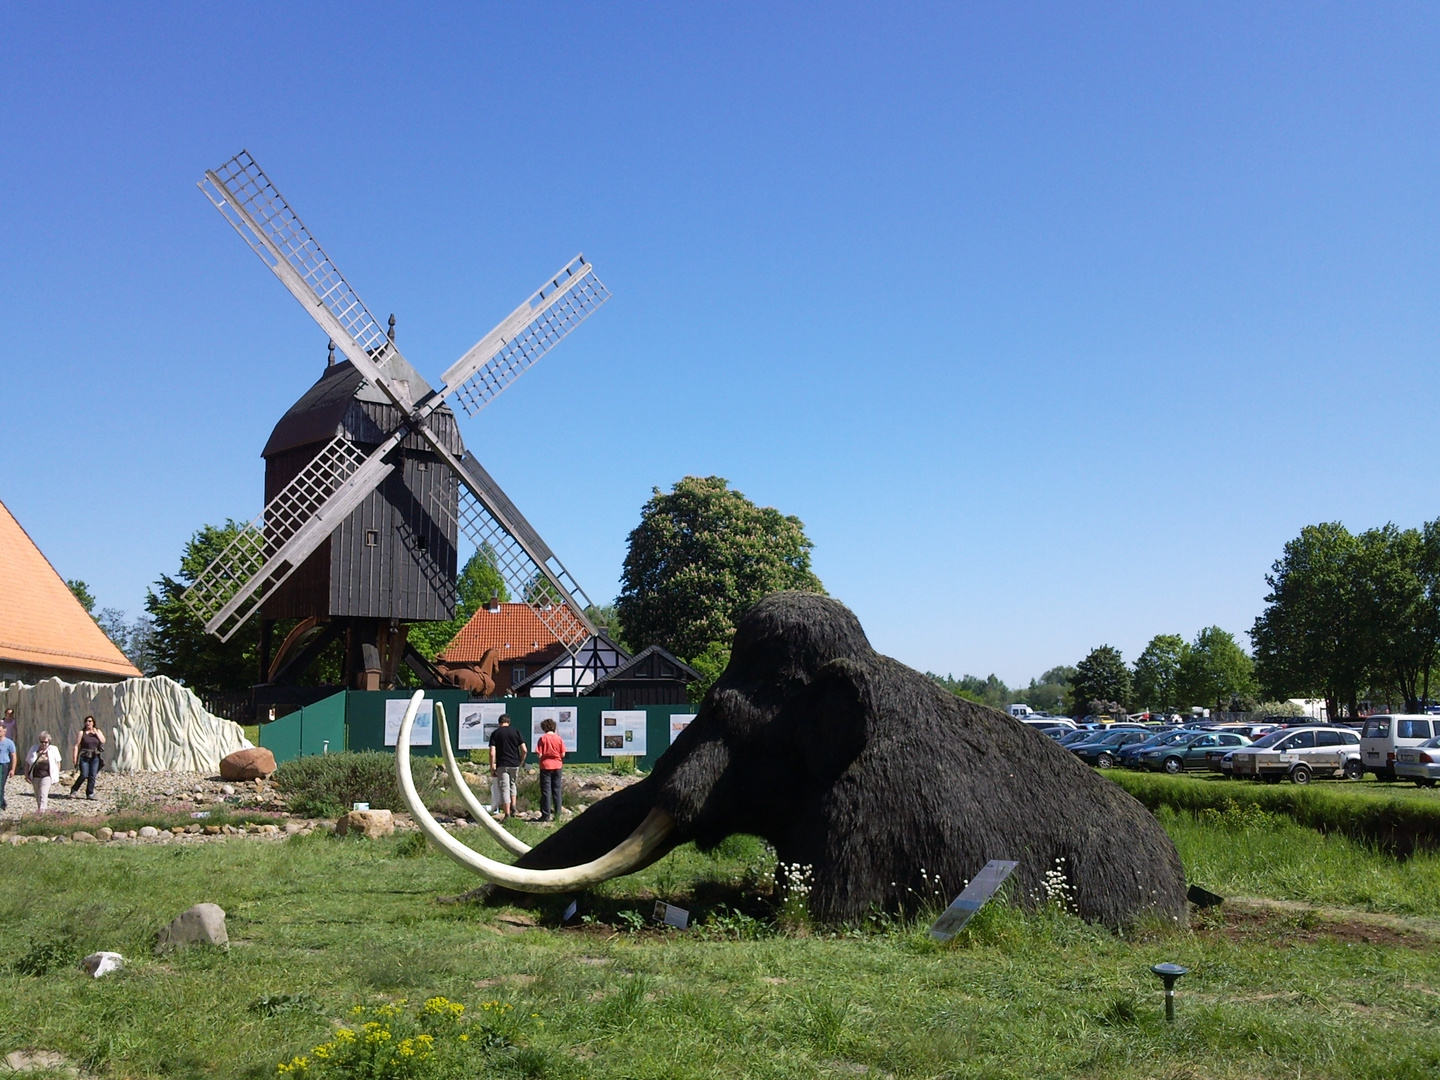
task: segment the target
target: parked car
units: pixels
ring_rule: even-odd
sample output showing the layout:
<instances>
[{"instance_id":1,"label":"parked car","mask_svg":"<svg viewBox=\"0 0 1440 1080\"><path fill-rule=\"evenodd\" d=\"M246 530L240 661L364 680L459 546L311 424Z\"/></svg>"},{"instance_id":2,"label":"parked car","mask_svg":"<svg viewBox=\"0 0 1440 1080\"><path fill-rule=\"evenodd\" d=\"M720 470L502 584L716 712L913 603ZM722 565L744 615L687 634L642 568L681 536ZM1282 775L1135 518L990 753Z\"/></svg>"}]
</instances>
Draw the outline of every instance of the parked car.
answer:
<instances>
[{"instance_id":1,"label":"parked car","mask_svg":"<svg viewBox=\"0 0 1440 1080\"><path fill-rule=\"evenodd\" d=\"M1360 747L1362 770L1374 773L1382 780L1393 780L1397 778L1395 767L1397 750L1401 747L1415 747L1435 736L1440 735L1440 722L1420 714L1378 714L1367 717L1360 736Z\"/></svg>"},{"instance_id":2,"label":"parked car","mask_svg":"<svg viewBox=\"0 0 1440 1080\"><path fill-rule=\"evenodd\" d=\"M1069 748L1075 755L1088 764L1104 769L1112 768L1115 763L1115 754L1124 746L1145 741L1150 733L1142 729L1135 729L1112 729L1101 734L1093 740L1072 744Z\"/></svg>"},{"instance_id":3,"label":"parked car","mask_svg":"<svg viewBox=\"0 0 1440 1080\"><path fill-rule=\"evenodd\" d=\"M1136 769L1140 768L1139 755L1147 750L1170 743L1194 734L1194 732L1184 729L1171 728L1151 733L1148 739L1122 747L1116 756L1116 764L1122 767Z\"/></svg>"},{"instance_id":4,"label":"parked car","mask_svg":"<svg viewBox=\"0 0 1440 1080\"><path fill-rule=\"evenodd\" d=\"M1070 719L1045 716L1022 717L1021 722L1029 726L1041 729L1058 727L1067 730L1076 730L1076 725Z\"/></svg>"},{"instance_id":5,"label":"parked car","mask_svg":"<svg viewBox=\"0 0 1440 1080\"><path fill-rule=\"evenodd\" d=\"M1061 746L1069 746L1096 736L1096 732L1085 728L1077 728L1077 729L1061 737L1059 741Z\"/></svg>"},{"instance_id":6,"label":"parked car","mask_svg":"<svg viewBox=\"0 0 1440 1080\"><path fill-rule=\"evenodd\" d=\"M1360 735L1348 728L1312 725L1304 728L1281 729L1270 733L1233 756L1233 772L1236 777L1257 777L1273 784L1288 776L1296 784L1308 784L1314 775L1343 775L1347 778L1358 778L1363 775L1360 764Z\"/></svg>"},{"instance_id":7,"label":"parked car","mask_svg":"<svg viewBox=\"0 0 1440 1080\"><path fill-rule=\"evenodd\" d=\"M1440 777L1440 736L1436 736L1415 747L1401 747L1397 749L1394 769L1398 778L1412 780L1418 787L1433 788Z\"/></svg>"},{"instance_id":8,"label":"parked car","mask_svg":"<svg viewBox=\"0 0 1440 1080\"><path fill-rule=\"evenodd\" d=\"M1179 774L1187 770L1205 768L1205 751L1223 746L1232 749L1248 746L1249 742L1245 737L1226 732L1194 732L1165 745L1141 752L1140 761L1142 768L1174 774Z\"/></svg>"}]
</instances>

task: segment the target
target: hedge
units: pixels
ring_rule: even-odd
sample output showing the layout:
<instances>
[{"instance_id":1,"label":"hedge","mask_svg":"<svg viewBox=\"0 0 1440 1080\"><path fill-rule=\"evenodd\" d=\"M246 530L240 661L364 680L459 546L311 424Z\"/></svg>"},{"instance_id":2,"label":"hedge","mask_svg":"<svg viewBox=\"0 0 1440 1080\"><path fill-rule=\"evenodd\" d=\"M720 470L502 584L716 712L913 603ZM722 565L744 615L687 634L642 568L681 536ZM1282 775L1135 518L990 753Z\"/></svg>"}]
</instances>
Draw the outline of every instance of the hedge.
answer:
<instances>
[{"instance_id":1,"label":"hedge","mask_svg":"<svg viewBox=\"0 0 1440 1080\"><path fill-rule=\"evenodd\" d=\"M1440 798L1404 796L1366 790L1354 782L1341 785L1271 785L1240 781L1228 782L1115 770L1105 774L1153 812L1161 806L1194 813L1207 809L1223 810L1253 806L1325 833L1332 832L1375 845L1402 858L1415 851L1440 849Z\"/></svg>"}]
</instances>

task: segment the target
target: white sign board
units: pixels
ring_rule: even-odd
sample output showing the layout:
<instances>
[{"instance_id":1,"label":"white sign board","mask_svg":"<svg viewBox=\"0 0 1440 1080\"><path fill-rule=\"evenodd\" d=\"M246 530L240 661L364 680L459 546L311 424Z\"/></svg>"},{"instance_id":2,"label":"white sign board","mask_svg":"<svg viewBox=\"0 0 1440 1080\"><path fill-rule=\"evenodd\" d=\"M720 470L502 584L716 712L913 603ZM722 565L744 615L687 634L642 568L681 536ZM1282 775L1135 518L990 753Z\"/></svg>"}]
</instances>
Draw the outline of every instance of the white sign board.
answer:
<instances>
[{"instance_id":1,"label":"white sign board","mask_svg":"<svg viewBox=\"0 0 1440 1080\"><path fill-rule=\"evenodd\" d=\"M421 702L411 729L409 746L428 746L432 745L433 729L433 701L428 699ZM397 744L401 722L410 703L409 699L390 699L385 702L385 746L393 746Z\"/></svg>"},{"instance_id":2,"label":"white sign board","mask_svg":"<svg viewBox=\"0 0 1440 1080\"><path fill-rule=\"evenodd\" d=\"M696 714L672 714L669 718L669 740L672 746L678 736L695 718Z\"/></svg>"},{"instance_id":3,"label":"white sign board","mask_svg":"<svg viewBox=\"0 0 1440 1080\"><path fill-rule=\"evenodd\" d=\"M658 922L683 930L687 929L690 915L688 910L658 900L655 905L653 918Z\"/></svg>"},{"instance_id":4,"label":"white sign board","mask_svg":"<svg viewBox=\"0 0 1440 1080\"><path fill-rule=\"evenodd\" d=\"M557 733L561 738L567 753L578 753L578 711L573 705L565 707L546 707L532 708L531 717L531 739L529 745L532 751L538 744L538 740L543 733L542 722L547 718L555 721L557 725Z\"/></svg>"},{"instance_id":5,"label":"white sign board","mask_svg":"<svg viewBox=\"0 0 1440 1080\"><path fill-rule=\"evenodd\" d=\"M647 715L644 710L627 710L623 711L605 711L601 713L601 745L600 752L602 756L646 756L646 723Z\"/></svg>"},{"instance_id":6,"label":"white sign board","mask_svg":"<svg viewBox=\"0 0 1440 1080\"><path fill-rule=\"evenodd\" d=\"M497 703L468 703L460 705L458 710L459 724L458 747L463 750L480 749L488 749L491 734L499 725L499 717L505 712L505 705Z\"/></svg>"}]
</instances>

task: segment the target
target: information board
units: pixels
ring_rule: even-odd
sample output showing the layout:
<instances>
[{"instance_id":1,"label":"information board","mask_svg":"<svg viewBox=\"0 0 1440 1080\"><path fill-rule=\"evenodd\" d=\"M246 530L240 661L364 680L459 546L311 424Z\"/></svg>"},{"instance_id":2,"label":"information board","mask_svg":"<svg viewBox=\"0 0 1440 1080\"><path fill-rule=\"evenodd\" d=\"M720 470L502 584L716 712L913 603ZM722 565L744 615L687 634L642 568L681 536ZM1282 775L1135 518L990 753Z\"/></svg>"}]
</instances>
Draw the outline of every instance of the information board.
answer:
<instances>
[{"instance_id":1,"label":"information board","mask_svg":"<svg viewBox=\"0 0 1440 1080\"><path fill-rule=\"evenodd\" d=\"M672 714L669 718L669 740L672 746L678 736L695 718L696 714Z\"/></svg>"},{"instance_id":2,"label":"information board","mask_svg":"<svg viewBox=\"0 0 1440 1080\"><path fill-rule=\"evenodd\" d=\"M427 699L421 702L411 729L409 746L428 746L432 744L433 730L433 700ZM390 699L385 702L385 746L393 746L397 744L400 727L406 711L410 703L409 699Z\"/></svg>"},{"instance_id":3,"label":"information board","mask_svg":"<svg viewBox=\"0 0 1440 1080\"><path fill-rule=\"evenodd\" d=\"M458 711L459 734L458 739L458 748L463 750L478 749L488 749L491 734L499 725L499 718L505 711L505 706L500 703L466 703L460 705Z\"/></svg>"},{"instance_id":4,"label":"information board","mask_svg":"<svg viewBox=\"0 0 1440 1080\"><path fill-rule=\"evenodd\" d=\"M647 755L646 738L647 713L643 710L623 710L619 711L605 711L601 713L601 755L606 757L627 756L643 757Z\"/></svg>"},{"instance_id":5,"label":"information board","mask_svg":"<svg viewBox=\"0 0 1440 1080\"><path fill-rule=\"evenodd\" d=\"M577 708L571 706L563 707L540 707L532 708L531 717L531 739L529 743L530 750L534 751L543 732L542 723L547 718L556 721L557 733L561 738L567 753L577 753L579 749Z\"/></svg>"}]
</instances>

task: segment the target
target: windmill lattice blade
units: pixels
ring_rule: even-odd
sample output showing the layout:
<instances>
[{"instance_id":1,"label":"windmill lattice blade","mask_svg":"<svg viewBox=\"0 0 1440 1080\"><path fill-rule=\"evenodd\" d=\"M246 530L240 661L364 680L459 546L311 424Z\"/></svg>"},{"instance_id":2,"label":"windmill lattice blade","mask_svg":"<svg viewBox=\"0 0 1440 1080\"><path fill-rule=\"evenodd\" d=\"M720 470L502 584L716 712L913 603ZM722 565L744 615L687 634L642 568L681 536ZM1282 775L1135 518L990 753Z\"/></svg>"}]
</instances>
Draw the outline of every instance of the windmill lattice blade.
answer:
<instances>
[{"instance_id":1,"label":"windmill lattice blade","mask_svg":"<svg viewBox=\"0 0 1440 1080\"><path fill-rule=\"evenodd\" d=\"M573 578L552 554L547 560L545 570L527 553L524 546L489 511L467 484L462 482L459 495L458 526L480 550L488 552L512 595L524 600L572 655L594 631L582 614L590 602Z\"/></svg>"},{"instance_id":2,"label":"windmill lattice blade","mask_svg":"<svg viewBox=\"0 0 1440 1080\"><path fill-rule=\"evenodd\" d=\"M218 188L209 174L200 186L209 199L268 266L275 267L278 258L285 260L315 296L377 365L391 346L385 331L253 158L244 150L213 172ZM237 210L242 208L262 233L258 236Z\"/></svg>"},{"instance_id":3,"label":"windmill lattice blade","mask_svg":"<svg viewBox=\"0 0 1440 1080\"><path fill-rule=\"evenodd\" d=\"M455 393L467 414L473 416L607 300L611 295L580 254L529 298L443 375L444 394Z\"/></svg>"},{"instance_id":4,"label":"windmill lattice blade","mask_svg":"<svg viewBox=\"0 0 1440 1080\"><path fill-rule=\"evenodd\" d=\"M184 594L184 601L210 631L226 641L254 612L394 468L383 459L394 443L386 443L369 457L355 444L338 435L287 485L196 579Z\"/></svg>"}]
</instances>

